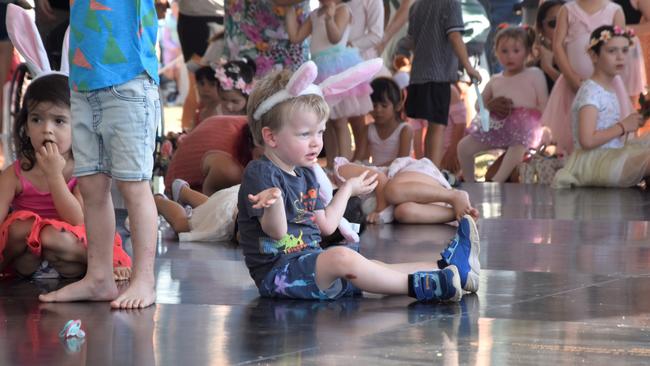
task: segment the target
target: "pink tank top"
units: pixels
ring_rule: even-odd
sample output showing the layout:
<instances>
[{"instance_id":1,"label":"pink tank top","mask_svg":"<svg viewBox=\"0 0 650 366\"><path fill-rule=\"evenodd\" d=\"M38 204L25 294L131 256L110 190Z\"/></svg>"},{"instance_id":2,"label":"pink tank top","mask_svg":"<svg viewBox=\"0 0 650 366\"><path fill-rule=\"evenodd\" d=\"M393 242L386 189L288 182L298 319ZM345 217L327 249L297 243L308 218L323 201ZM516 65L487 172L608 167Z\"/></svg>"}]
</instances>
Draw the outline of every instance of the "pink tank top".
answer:
<instances>
[{"instance_id":1,"label":"pink tank top","mask_svg":"<svg viewBox=\"0 0 650 366\"><path fill-rule=\"evenodd\" d=\"M20 162L16 161L13 165L15 173L18 178L22 188L22 192L14 197L11 207L14 211L21 210L25 210L33 212L44 218L61 219L56 209L50 192L42 192L37 190L30 181L23 176L20 167ZM72 178L66 183L71 193L77 182L77 178Z\"/></svg>"}]
</instances>

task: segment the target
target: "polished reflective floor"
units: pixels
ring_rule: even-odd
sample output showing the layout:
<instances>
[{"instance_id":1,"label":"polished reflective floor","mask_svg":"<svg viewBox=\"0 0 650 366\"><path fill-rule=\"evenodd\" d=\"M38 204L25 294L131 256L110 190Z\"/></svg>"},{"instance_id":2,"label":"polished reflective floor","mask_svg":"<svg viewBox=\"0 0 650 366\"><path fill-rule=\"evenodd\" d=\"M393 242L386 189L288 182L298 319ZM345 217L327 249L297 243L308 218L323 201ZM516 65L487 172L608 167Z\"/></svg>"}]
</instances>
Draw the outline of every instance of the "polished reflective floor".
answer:
<instances>
[{"instance_id":1,"label":"polished reflective floor","mask_svg":"<svg viewBox=\"0 0 650 366\"><path fill-rule=\"evenodd\" d=\"M406 297L367 296L331 302L277 301L259 298L238 249L230 243L179 243L167 227L162 226L156 261L158 304L140 311L111 311L107 303L39 304L35 295L64 285L63 281L49 280L0 279L0 365L228 365L232 364L333 365L384 365L391 364L428 365L501 365L650 364L650 192L641 190L587 189L556 191L543 186L482 184L464 186L484 218L480 222L482 275L478 294L465 295L459 304L419 304ZM446 225L413 226L387 225L370 227L362 234L361 253L388 262L434 260L456 229ZM62 340L57 335L69 319L81 319L86 338Z\"/></svg>"}]
</instances>

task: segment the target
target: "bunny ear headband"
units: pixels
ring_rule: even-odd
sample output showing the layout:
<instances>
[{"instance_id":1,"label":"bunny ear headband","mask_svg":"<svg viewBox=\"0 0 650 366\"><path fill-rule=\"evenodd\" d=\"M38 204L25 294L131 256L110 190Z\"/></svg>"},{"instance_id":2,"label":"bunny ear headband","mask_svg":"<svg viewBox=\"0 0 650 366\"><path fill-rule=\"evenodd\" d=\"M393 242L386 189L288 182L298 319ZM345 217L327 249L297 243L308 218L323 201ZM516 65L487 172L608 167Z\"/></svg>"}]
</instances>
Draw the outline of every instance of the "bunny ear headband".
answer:
<instances>
[{"instance_id":1,"label":"bunny ear headband","mask_svg":"<svg viewBox=\"0 0 650 366\"><path fill-rule=\"evenodd\" d=\"M343 93L353 88L362 83L370 80L383 66L383 60L380 58L376 58L358 64L337 75L334 75L326 79L318 85L313 84L318 72L316 65L313 61L308 61L302 65L292 76L284 89L277 92L260 104L253 115L254 120L259 120L261 116L280 103L293 98L304 95L317 95L322 97L327 100Z\"/></svg>"},{"instance_id":2,"label":"bunny ear headband","mask_svg":"<svg viewBox=\"0 0 650 366\"><path fill-rule=\"evenodd\" d=\"M50 74L60 74L68 77L69 72L68 51L69 37L69 27L66 32L63 44L61 67L60 71L52 70L42 41L33 17L33 13L29 12L22 8L13 4L9 4L7 8L6 21L8 35L14 46L25 59L28 67L30 71L36 78Z\"/></svg>"}]
</instances>

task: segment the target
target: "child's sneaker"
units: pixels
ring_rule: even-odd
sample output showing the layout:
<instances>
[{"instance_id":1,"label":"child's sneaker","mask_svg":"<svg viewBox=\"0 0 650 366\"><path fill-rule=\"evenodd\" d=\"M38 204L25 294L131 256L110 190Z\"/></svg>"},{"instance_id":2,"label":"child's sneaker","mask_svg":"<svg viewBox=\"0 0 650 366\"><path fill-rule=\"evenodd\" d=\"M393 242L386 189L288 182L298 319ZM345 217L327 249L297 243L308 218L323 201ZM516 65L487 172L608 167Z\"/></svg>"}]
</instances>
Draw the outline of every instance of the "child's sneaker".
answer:
<instances>
[{"instance_id":1,"label":"child's sneaker","mask_svg":"<svg viewBox=\"0 0 650 366\"><path fill-rule=\"evenodd\" d=\"M179 202L180 195L181 189L185 186L189 187L189 183L181 179L175 179L172 183L171 191L172 195L172 200L176 202Z\"/></svg>"},{"instance_id":2,"label":"child's sneaker","mask_svg":"<svg viewBox=\"0 0 650 366\"><path fill-rule=\"evenodd\" d=\"M450 265L455 265L460 275L461 284L463 289L470 292L477 292L479 285L480 264L479 260L480 248L478 231L475 223L471 216L465 215L460 221L456 235L451 241L443 252L441 252L442 259L438 261L439 268L444 268Z\"/></svg>"},{"instance_id":3,"label":"child's sneaker","mask_svg":"<svg viewBox=\"0 0 650 366\"><path fill-rule=\"evenodd\" d=\"M432 272L415 272L413 275L413 290L418 301L459 301L462 296L462 289L460 283L460 277L457 268L453 265L449 265L444 269Z\"/></svg>"}]
</instances>

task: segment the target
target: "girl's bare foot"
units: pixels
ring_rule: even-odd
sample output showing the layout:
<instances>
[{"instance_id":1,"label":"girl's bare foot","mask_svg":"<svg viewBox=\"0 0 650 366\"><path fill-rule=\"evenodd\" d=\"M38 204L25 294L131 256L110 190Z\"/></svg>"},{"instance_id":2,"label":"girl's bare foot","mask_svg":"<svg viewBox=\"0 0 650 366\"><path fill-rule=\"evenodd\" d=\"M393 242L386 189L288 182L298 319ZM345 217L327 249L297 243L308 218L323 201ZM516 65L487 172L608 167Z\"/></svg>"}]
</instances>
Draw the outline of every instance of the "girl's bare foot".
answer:
<instances>
[{"instance_id":1,"label":"girl's bare foot","mask_svg":"<svg viewBox=\"0 0 650 366\"><path fill-rule=\"evenodd\" d=\"M61 302L84 301L109 301L115 299L118 294L117 288L114 280L104 281L106 280L95 280L85 277L79 281L68 285L56 291L39 295L39 300L43 302Z\"/></svg>"},{"instance_id":2,"label":"girl's bare foot","mask_svg":"<svg viewBox=\"0 0 650 366\"><path fill-rule=\"evenodd\" d=\"M450 202L453 208L456 219L459 220L465 215L470 215L475 220L477 220L479 216L479 213L477 209L471 206L469 196L466 191L456 190L452 191L453 196Z\"/></svg>"},{"instance_id":3,"label":"girl's bare foot","mask_svg":"<svg viewBox=\"0 0 650 366\"><path fill-rule=\"evenodd\" d=\"M150 281L140 280L136 280L132 281L126 291L119 296L115 300L111 302L111 307L118 309L138 309L145 308L151 305L155 302L156 296L153 279Z\"/></svg>"},{"instance_id":4,"label":"girl's bare foot","mask_svg":"<svg viewBox=\"0 0 650 366\"><path fill-rule=\"evenodd\" d=\"M124 281L130 279L131 275L131 268L129 267L115 267L113 270L113 276L115 281Z\"/></svg>"}]
</instances>

